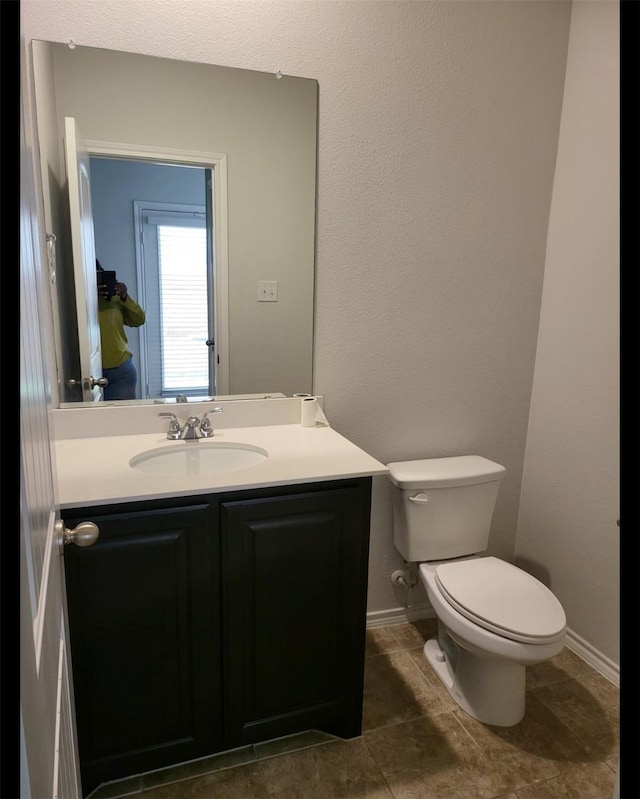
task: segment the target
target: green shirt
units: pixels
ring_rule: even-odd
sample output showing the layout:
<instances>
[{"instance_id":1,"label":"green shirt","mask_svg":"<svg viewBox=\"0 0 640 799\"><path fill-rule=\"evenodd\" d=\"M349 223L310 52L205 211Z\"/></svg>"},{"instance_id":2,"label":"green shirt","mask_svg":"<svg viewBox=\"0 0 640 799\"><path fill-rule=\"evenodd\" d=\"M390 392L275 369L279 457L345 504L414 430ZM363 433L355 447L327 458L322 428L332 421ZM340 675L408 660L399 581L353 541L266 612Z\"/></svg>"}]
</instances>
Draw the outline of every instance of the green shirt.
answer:
<instances>
[{"instance_id":1,"label":"green shirt","mask_svg":"<svg viewBox=\"0 0 640 799\"><path fill-rule=\"evenodd\" d=\"M102 362L103 368L113 368L119 366L133 354L128 349L128 340L124 329L125 325L131 327L138 327L145 323L145 312L129 295L124 303L116 294L109 300L98 298L99 321L101 337Z\"/></svg>"}]
</instances>

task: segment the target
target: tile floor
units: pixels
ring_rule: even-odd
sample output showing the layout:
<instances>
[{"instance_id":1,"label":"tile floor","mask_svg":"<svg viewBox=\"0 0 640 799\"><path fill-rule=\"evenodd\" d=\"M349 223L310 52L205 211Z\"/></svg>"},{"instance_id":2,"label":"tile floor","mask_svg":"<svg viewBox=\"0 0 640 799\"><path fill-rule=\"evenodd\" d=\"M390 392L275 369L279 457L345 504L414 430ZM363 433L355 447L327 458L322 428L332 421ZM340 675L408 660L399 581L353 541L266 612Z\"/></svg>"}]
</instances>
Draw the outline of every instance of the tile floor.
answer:
<instances>
[{"instance_id":1,"label":"tile floor","mask_svg":"<svg viewBox=\"0 0 640 799\"><path fill-rule=\"evenodd\" d=\"M431 670L422 653L423 642L437 632L435 619L368 630L362 736L347 741L313 731L235 750L198 761L101 786L91 795L91 799L131 796L140 799L422 799L611 799L619 748L618 723L619 689L566 648L552 660L527 670L527 708L524 720L512 728L489 727L476 722L456 706Z\"/></svg>"}]
</instances>

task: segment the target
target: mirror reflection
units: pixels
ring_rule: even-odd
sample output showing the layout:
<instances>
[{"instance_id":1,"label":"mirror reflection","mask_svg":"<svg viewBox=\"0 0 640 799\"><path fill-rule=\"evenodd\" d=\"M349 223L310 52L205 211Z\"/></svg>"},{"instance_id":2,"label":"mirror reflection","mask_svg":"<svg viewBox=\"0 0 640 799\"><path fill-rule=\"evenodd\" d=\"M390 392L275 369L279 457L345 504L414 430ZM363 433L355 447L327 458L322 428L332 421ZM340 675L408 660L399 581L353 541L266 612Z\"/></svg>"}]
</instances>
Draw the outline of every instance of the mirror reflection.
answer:
<instances>
[{"instance_id":1,"label":"mirror reflection","mask_svg":"<svg viewBox=\"0 0 640 799\"><path fill-rule=\"evenodd\" d=\"M90 157L91 193L96 255L110 268L115 268L117 283L125 282L129 297L124 304L113 298L99 302L103 373L110 382L104 389L104 400L125 398L114 386L128 355L138 375L137 396L143 398L187 396L201 397L215 394L216 370L212 368L216 357L214 319L209 312L215 304L215 276L208 240L214 236L213 219L207 227L206 198L207 186L213 178L211 169L158 164L148 161ZM142 324L136 305L144 309L145 317Z\"/></svg>"},{"instance_id":2,"label":"mirror reflection","mask_svg":"<svg viewBox=\"0 0 640 799\"><path fill-rule=\"evenodd\" d=\"M317 81L100 49L33 41L32 57L47 233L56 235L49 253L60 403L100 400L102 370L95 258L125 286L127 294L145 310L145 324L126 329L127 347L137 371L136 401L169 401L225 395L287 395L312 391L313 302L315 243Z\"/></svg>"}]
</instances>

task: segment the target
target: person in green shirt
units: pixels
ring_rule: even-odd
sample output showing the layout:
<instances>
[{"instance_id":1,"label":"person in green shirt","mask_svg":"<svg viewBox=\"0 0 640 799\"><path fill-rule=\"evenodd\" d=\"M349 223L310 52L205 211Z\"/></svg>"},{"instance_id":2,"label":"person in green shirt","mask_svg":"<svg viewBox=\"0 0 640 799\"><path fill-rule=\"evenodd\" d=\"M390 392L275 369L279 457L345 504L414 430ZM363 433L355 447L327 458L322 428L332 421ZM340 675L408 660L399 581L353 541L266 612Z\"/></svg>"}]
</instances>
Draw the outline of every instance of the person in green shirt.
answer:
<instances>
[{"instance_id":1,"label":"person in green shirt","mask_svg":"<svg viewBox=\"0 0 640 799\"><path fill-rule=\"evenodd\" d=\"M104 401L136 399L137 371L128 347L128 341L124 327L139 327L144 324L146 318L145 311L129 296L126 285L116 281L114 295L110 297L106 286L98 284L98 307L103 369L103 375L109 382L104 388ZM99 261L96 259L96 271L104 271Z\"/></svg>"}]
</instances>

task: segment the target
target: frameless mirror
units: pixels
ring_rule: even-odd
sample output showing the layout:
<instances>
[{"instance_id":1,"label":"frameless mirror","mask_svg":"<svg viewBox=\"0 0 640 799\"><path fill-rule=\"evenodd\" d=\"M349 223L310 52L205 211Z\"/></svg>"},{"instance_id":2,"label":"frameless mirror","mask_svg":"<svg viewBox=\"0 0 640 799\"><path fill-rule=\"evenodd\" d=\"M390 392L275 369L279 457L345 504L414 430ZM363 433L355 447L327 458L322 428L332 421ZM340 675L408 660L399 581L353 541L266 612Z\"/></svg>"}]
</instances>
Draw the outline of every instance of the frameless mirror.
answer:
<instances>
[{"instance_id":1,"label":"frameless mirror","mask_svg":"<svg viewBox=\"0 0 640 799\"><path fill-rule=\"evenodd\" d=\"M318 85L315 80L52 42L32 41L32 66L43 186L60 405L99 399L100 365L95 366L97 317L95 258L127 286L128 295L146 310L142 326L124 328L138 373L136 402L172 401L211 396L279 396L312 392L313 306L315 250L316 163Z\"/></svg>"}]
</instances>

